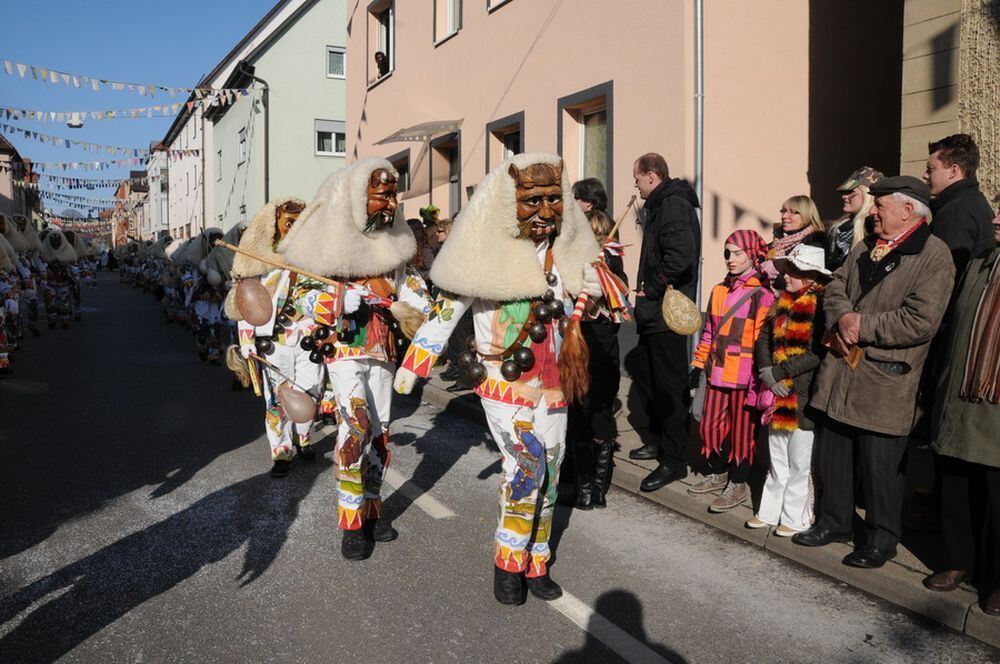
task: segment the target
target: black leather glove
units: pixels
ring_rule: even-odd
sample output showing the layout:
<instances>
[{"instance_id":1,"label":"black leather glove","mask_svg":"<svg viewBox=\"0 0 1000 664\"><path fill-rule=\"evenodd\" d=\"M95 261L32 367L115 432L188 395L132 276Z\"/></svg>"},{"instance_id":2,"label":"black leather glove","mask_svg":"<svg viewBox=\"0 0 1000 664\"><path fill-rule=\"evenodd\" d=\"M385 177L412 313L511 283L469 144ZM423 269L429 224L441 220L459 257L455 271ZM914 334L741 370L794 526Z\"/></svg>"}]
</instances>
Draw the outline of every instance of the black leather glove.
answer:
<instances>
[{"instance_id":1,"label":"black leather glove","mask_svg":"<svg viewBox=\"0 0 1000 664\"><path fill-rule=\"evenodd\" d=\"M688 379L688 383L689 389L694 390L698 388L702 372L701 368L694 367L690 370Z\"/></svg>"}]
</instances>

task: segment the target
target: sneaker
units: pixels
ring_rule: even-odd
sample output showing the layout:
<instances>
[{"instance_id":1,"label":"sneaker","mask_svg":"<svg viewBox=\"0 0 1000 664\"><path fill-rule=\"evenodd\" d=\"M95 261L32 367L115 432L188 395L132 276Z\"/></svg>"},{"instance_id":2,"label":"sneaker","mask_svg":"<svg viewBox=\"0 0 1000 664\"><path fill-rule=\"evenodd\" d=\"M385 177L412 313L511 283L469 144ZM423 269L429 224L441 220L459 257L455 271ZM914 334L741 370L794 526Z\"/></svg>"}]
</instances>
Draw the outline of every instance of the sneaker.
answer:
<instances>
[{"instance_id":1,"label":"sneaker","mask_svg":"<svg viewBox=\"0 0 1000 664\"><path fill-rule=\"evenodd\" d=\"M702 494L715 492L724 490L728 483L728 473L710 474L702 481L692 486L688 489L688 493L693 494Z\"/></svg>"},{"instance_id":2,"label":"sneaker","mask_svg":"<svg viewBox=\"0 0 1000 664\"><path fill-rule=\"evenodd\" d=\"M748 520L745 524L745 527L749 529L759 529L766 528L772 525L765 522L760 519L755 515Z\"/></svg>"},{"instance_id":3,"label":"sneaker","mask_svg":"<svg viewBox=\"0 0 1000 664\"><path fill-rule=\"evenodd\" d=\"M747 483L738 483L730 482L725 488L719 497L714 500L709 507L709 512L718 513L728 511L746 502L750 496L749 488Z\"/></svg>"},{"instance_id":4,"label":"sneaker","mask_svg":"<svg viewBox=\"0 0 1000 664\"><path fill-rule=\"evenodd\" d=\"M775 529L774 534L779 537L790 538L800 531L798 531L787 526L783 525L780 525Z\"/></svg>"}]
</instances>

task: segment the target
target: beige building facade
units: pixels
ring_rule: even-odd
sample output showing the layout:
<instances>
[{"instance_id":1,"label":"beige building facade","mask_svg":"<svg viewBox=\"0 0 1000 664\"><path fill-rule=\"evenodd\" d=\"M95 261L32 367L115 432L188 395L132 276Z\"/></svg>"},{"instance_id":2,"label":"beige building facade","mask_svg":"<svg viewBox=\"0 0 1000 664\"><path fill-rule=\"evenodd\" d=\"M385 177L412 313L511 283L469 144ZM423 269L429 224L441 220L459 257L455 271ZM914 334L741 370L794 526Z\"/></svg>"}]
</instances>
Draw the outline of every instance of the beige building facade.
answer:
<instances>
[{"instance_id":1,"label":"beige building facade","mask_svg":"<svg viewBox=\"0 0 1000 664\"><path fill-rule=\"evenodd\" d=\"M644 151L664 154L675 177L695 178L695 0L503 0L430 0L421 3L377 0L369 3L350 3L347 116L349 158L386 156L405 173L404 214L415 218L420 207L433 202L445 216L456 216L477 183L510 152L556 152L563 156L572 180L594 176L606 182L613 216L623 213L633 192L632 163ZM874 3L849 0L837 3L776 0L714 0L704 3L704 69L705 91L703 207L704 261L703 293L723 276L722 243L737 228L755 228L767 238L783 201L794 194L814 194L827 218L837 213L836 186L863 162L894 172L899 162L900 69L898 63L902 39L902 0ZM623 239L636 245L626 253L627 270L634 275L641 233L635 214L629 212L623 227ZM874 82L865 72L876 61L889 62L888 76ZM876 36L868 22L884 20L889 28ZM858 107L876 106L861 117Z\"/></svg>"}]
</instances>

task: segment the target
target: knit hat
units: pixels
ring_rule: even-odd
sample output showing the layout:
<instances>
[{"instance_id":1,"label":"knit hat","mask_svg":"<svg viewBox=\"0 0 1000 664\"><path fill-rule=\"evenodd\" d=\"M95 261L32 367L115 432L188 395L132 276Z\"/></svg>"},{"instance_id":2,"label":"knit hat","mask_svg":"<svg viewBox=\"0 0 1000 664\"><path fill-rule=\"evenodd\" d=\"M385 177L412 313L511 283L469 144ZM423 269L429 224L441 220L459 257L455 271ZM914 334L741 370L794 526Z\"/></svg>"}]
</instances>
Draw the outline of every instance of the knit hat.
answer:
<instances>
[{"instance_id":1,"label":"knit hat","mask_svg":"<svg viewBox=\"0 0 1000 664\"><path fill-rule=\"evenodd\" d=\"M766 254L767 248L766 243L760 234L752 230L745 230L741 229L733 232L726 238L725 244L731 244L736 246L745 251L754 265L759 264Z\"/></svg>"}]
</instances>

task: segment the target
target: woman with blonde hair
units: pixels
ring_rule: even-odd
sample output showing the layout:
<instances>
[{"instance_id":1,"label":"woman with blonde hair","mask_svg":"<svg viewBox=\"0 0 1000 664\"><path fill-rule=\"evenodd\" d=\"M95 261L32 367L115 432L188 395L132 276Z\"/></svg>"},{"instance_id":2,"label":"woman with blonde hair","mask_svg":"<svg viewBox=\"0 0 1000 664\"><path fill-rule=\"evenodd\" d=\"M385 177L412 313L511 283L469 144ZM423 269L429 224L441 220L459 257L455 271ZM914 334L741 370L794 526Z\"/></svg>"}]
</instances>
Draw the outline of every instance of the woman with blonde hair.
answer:
<instances>
[{"instance_id":1,"label":"woman with blonde hair","mask_svg":"<svg viewBox=\"0 0 1000 664\"><path fill-rule=\"evenodd\" d=\"M874 208L874 197L868 192L871 185L886 178L882 173L868 166L863 166L855 171L838 189L843 201L843 216L832 224L828 232L827 257L827 264L832 271L840 267L853 247L862 240L871 230L868 220Z\"/></svg>"},{"instance_id":2,"label":"woman with blonde hair","mask_svg":"<svg viewBox=\"0 0 1000 664\"><path fill-rule=\"evenodd\" d=\"M760 269L779 293L783 286L780 274L774 264L775 260L787 256L795 247L804 242L812 245L825 246L825 226L814 202L810 197L803 195L795 195L785 200L780 209L780 224L774 229L774 240L767 246L766 260L760 265Z\"/></svg>"}]
</instances>

